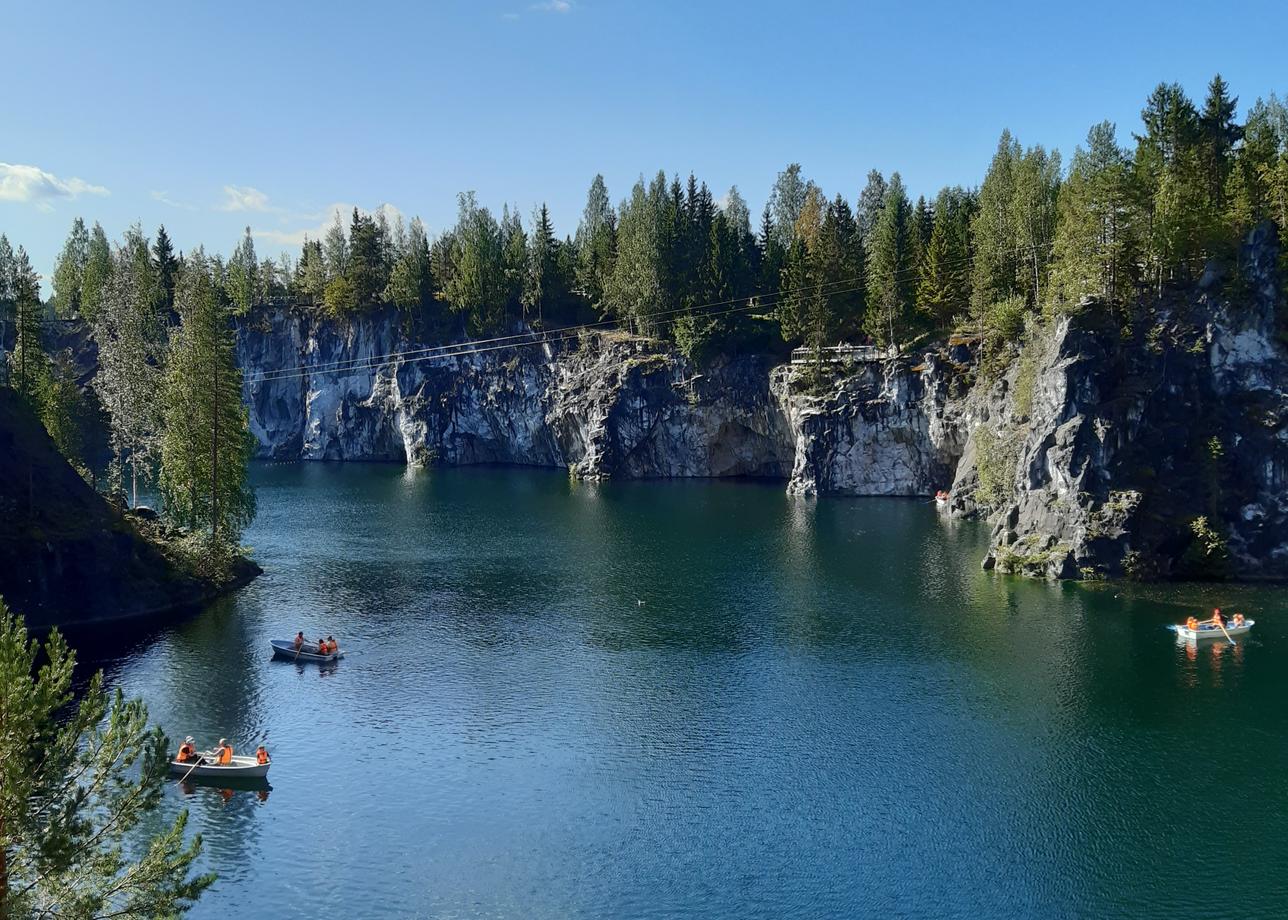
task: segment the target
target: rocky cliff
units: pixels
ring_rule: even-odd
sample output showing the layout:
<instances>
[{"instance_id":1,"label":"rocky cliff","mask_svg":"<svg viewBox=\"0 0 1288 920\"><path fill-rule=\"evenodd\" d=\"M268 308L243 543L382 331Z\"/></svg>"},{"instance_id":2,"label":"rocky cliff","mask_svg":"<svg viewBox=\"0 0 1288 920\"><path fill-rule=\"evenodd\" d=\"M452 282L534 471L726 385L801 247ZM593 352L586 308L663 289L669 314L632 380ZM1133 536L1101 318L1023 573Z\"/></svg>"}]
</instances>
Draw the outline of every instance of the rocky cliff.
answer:
<instances>
[{"instance_id":1,"label":"rocky cliff","mask_svg":"<svg viewBox=\"0 0 1288 920\"><path fill-rule=\"evenodd\" d=\"M697 371L681 357L638 340L604 334L542 343L525 337L523 346L505 349L434 347L407 340L397 314L379 311L348 322L321 321L297 312L274 310L255 316L238 328L238 358L245 372L245 395L261 457L281 459L397 460L417 464L503 463L568 468L581 478L750 476L785 477L793 465L792 440L783 412L769 388L770 361L760 356L739 357Z\"/></svg>"},{"instance_id":2,"label":"rocky cliff","mask_svg":"<svg viewBox=\"0 0 1288 920\"><path fill-rule=\"evenodd\" d=\"M1271 227L1253 233L1229 279L1212 270L1197 287L1169 294L1127 318L1094 304L1031 329L1020 347L981 363L976 344L953 340L894 361L801 367L750 354L699 368L656 344L609 333L508 348L442 348L411 340L392 311L337 322L283 309L256 313L238 327L238 352L260 456L282 459L396 460L417 464L504 463L564 467L581 478L753 476L783 479L793 495L929 495L952 485L947 515L985 515L994 523L994 547L984 565L1000 570L1067 578L1130 575L1145 577L1288 576L1288 500L1281 497L1288 467L1288 354L1278 337L1278 244Z\"/></svg>"}]
</instances>

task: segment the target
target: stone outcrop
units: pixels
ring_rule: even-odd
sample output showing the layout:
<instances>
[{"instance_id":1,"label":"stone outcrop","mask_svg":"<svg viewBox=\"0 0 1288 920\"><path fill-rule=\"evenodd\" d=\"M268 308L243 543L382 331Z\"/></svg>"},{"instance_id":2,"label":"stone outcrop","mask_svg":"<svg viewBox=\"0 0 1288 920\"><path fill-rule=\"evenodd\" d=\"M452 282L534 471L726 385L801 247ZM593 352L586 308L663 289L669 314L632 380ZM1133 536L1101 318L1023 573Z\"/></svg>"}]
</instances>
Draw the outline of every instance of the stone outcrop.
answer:
<instances>
[{"instance_id":1,"label":"stone outcrop","mask_svg":"<svg viewBox=\"0 0 1288 920\"><path fill-rule=\"evenodd\" d=\"M1141 577L1288 577L1288 366L1288 355L1277 335L1275 315L1280 296L1273 227L1255 230L1243 250L1238 283L1211 281L1163 299L1128 330L1108 320L1108 310L1087 308L1032 340L1001 383L993 419L975 429L959 472L993 484L996 499L994 545L984 565L1006 571L1066 578L1130 575Z\"/></svg>"},{"instance_id":2,"label":"stone outcrop","mask_svg":"<svg viewBox=\"0 0 1288 920\"><path fill-rule=\"evenodd\" d=\"M245 372L244 391L261 457L280 459L400 460L415 464L510 464L567 467L583 478L636 477L785 476L792 465L790 432L768 385L770 361L762 356L743 356L696 371L684 358L633 339L603 334L547 343L521 335L522 347L489 349L426 345L405 339L397 315L378 312L347 322L318 321L301 313L275 310L254 317L238 329L238 359Z\"/></svg>"}]
</instances>

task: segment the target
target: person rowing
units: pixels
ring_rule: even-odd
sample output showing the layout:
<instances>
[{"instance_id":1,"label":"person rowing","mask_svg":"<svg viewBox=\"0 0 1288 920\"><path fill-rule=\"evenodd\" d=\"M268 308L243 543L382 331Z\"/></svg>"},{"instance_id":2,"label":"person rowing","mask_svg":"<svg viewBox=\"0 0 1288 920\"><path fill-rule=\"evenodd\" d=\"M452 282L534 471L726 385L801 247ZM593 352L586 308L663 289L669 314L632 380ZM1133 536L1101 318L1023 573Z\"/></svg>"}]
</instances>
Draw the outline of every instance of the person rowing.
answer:
<instances>
[{"instance_id":1,"label":"person rowing","mask_svg":"<svg viewBox=\"0 0 1288 920\"><path fill-rule=\"evenodd\" d=\"M192 736L187 736L179 748L175 759L180 763L186 763L197 759L195 748L195 742Z\"/></svg>"},{"instance_id":2,"label":"person rowing","mask_svg":"<svg viewBox=\"0 0 1288 920\"><path fill-rule=\"evenodd\" d=\"M1225 620L1223 616L1220 608L1214 608L1213 615L1208 622L1215 627L1220 628L1224 628L1225 624Z\"/></svg>"},{"instance_id":3,"label":"person rowing","mask_svg":"<svg viewBox=\"0 0 1288 920\"><path fill-rule=\"evenodd\" d=\"M294 647L297 653L299 652L306 640L302 631L298 631L294 641Z\"/></svg>"}]
</instances>

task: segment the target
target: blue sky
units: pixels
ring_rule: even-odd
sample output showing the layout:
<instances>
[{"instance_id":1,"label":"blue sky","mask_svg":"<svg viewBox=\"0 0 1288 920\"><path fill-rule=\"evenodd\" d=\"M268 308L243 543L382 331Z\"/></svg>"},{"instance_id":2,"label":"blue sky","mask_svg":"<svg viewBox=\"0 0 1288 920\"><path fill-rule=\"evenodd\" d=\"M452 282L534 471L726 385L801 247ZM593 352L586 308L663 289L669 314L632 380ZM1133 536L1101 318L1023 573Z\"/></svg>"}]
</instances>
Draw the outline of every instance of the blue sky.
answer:
<instances>
[{"instance_id":1,"label":"blue sky","mask_svg":"<svg viewBox=\"0 0 1288 920\"><path fill-rule=\"evenodd\" d=\"M454 222L456 193L471 188L487 206L518 205L526 221L535 203L549 202L559 234L573 233L591 178L602 171L616 201L641 173L693 171L719 194L736 183L758 215L777 171L794 160L829 193L856 197L870 168L900 172L914 194L980 181L1002 127L1025 142L1058 147L1067 157L1092 123L1109 117L1127 138L1149 90L1160 80L1177 80L1200 99L1213 72L1222 72L1246 107L1259 95L1288 92L1288 4L1280 2L864 3L640 2L636 0L488 0L410 3L83 3L6 1L0 8L0 231L29 249L39 272L48 275L74 215L100 221L113 239L137 219L150 235L163 222L181 249L201 243L227 254L246 225L254 227L260 255L296 250L302 233L317 234L335 208L391 206L437 231Z\"/></svg>"}]
</instances>

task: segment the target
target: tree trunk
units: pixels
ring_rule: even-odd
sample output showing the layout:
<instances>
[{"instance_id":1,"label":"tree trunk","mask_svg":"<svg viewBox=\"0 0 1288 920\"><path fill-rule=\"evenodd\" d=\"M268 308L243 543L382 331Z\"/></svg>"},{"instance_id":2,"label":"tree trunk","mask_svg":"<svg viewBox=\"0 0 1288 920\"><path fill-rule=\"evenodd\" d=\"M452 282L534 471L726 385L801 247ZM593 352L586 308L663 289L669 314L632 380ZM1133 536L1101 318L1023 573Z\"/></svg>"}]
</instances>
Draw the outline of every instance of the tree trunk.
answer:
<instances>
[{"instance_id":1,"label":"tree trunk","mask_svg":"<svg viewBox=\"0 0 1288 920\"><path fill-rule=\"evenodd\" d=\"M7 861L7 847L3 844L5 822L3 816L0 816L0 920L8 920L9 915L8 904L9 887Z\"/></svg>"}]
</instances>

